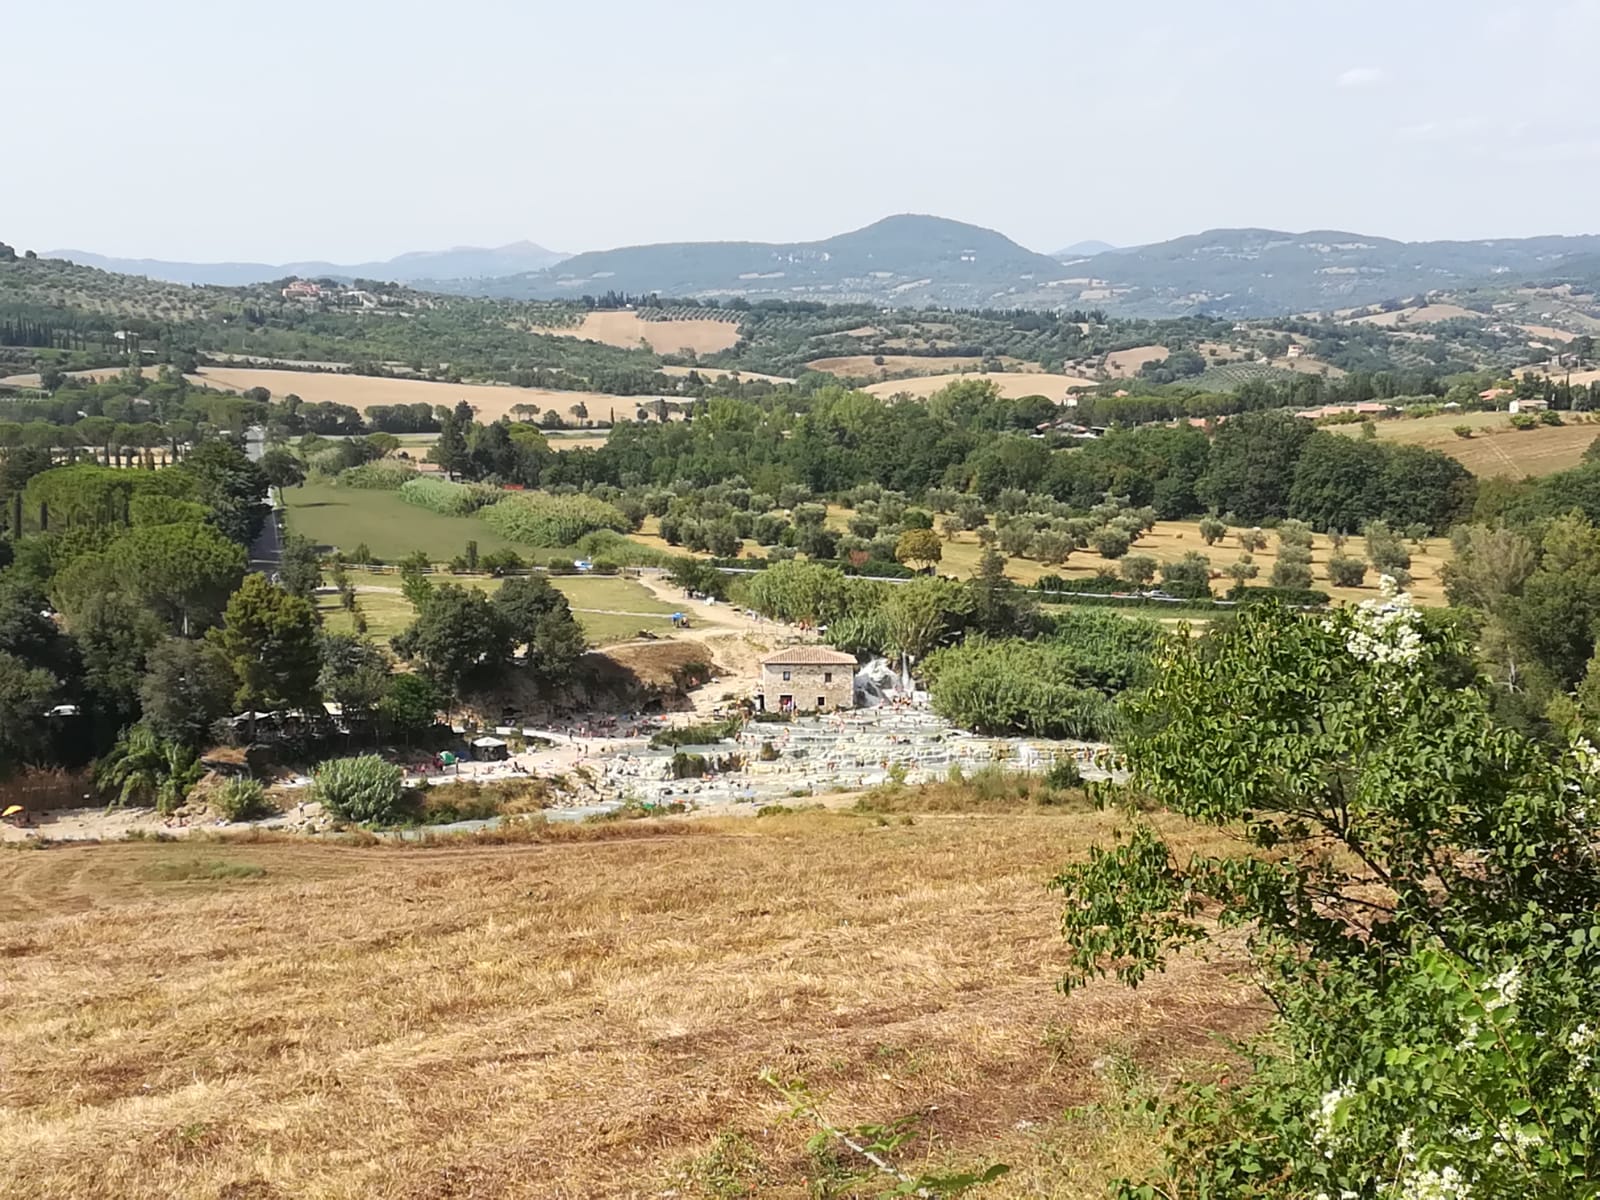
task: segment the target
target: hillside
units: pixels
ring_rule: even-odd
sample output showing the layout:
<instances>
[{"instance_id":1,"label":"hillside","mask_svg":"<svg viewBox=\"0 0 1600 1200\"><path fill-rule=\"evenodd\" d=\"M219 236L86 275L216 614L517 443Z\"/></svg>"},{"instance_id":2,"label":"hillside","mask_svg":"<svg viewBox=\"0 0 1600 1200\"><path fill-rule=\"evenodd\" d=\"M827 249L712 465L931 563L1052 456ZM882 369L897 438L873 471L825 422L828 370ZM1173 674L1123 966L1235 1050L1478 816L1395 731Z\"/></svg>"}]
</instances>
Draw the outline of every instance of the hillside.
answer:
<instances>
[{"instance_id":1,"label":"hillside","mask_svg":"<svg viewBox=\"0 0 1600 1200\"><path fill-rule=\"evenodd\" d=\"M1219 229L1132 249L1063 259L1068 272L1103 310L1126 315L1161 316L1203 311L1225 316L1254 317L1335 310L1461 287L1561 279L1575 273L1579 283L1596 275L1600 236L1558 236L1477 241L1404 242L1341 231L1286 232L1263 229Z\"/></svg>"},{"instance_id":2,"label":"hillside","mask_svg":"<svg viewBox=\"0 0 1600 1200\"><path fill-rule=\"evenodd\" d=\"M83 266L174 283L239 286L296 276L304 278L361 278L403 283L451 279L489 278L545 269L567 257L527 240L494 248L456 247L448 250L408 252L387 260L350 264L311 261L273 264L246 262L202 263L112 257L75 249L49 251L45 257L63 259Z\"/></svg>"},{"instance_id":3,"label":"hillside","mask_svg":"<svg viewBox=\"0 0 1600 1200\"><path fill-rule=\"evenodd\" d=\"M607 291L756 298L773 297L873 303L975 305L1011 303L1010 296L1035 294L1061 272L1059 263L1047 256L1030 251L992 230L931 216L898 215L842 235L807 243L711 242L646 245L580 254L552 268L499 280L485 288L460 288L497 296L526 299L573 298Z\"/></svg>"}]
</instances>

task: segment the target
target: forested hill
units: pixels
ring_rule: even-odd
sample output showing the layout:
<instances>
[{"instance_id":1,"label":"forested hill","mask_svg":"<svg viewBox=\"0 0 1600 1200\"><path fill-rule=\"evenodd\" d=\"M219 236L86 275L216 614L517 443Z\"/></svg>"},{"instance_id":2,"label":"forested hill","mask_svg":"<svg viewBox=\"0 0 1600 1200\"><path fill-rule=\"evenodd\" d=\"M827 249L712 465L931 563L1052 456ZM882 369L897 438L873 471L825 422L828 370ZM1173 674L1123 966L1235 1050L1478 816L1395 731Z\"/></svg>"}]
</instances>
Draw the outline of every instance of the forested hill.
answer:
<instances>
[{"instance_id":1,"label":"forested hill","mask_svg":"<svg viewBox=\"0 0 1600 1200\"><path fill-rule=\"evenodd\" d=\"M86 251L67 249L46 252L45 257L65 260L87 267L173 283L239 286L294 277L309 278L366 279L402 283L417 283L443 279L469 279L499 277L546 268L562 261L565 256L527 240L494 248L456 247L448 250L408 252L387 260L348 264L315 261L274 264L247 262L204 263L111 257Z\"/></svg>"},{"instance_id":2,"label":"forested hill","mask_svg":"<svg viewBox=\"0 0 1600 1200\"><path fill-rule=\"evenodd\" d=\"M46 256L157 281L237 287L290 277L381 280L469 297L540 301L571 301L608 294L818 302L902 308L1096 309L1117 316L1156 318L1206 314L1231 319L1269 318L1359 308L1443 293L1500 292L1527 284L1571 284L1591 293L1600 287L1600 234L1512 239L1408 242L1332 229L1294 233L1259 228L1219 229L1125 250L1084 242L1049 256L1029 250L994 230L932 216L899 214L846 234L806 243L688 242L634 246L563 256L527 241L497 248L408 253L386 261L339 265L325 262L207 264L112 258L70 249Z\"/></svg>"},{"instance_id":3,"label":"forested hill","mask_svg":"<svg viewBox=\"0 0 1600 1200\"><path fill-rule=\"evenodd\" d=\"M1133 249L1106 252L1087 257L1063 255L1064 274L1095 290L1097 304L1106 311L1143 316L1179 315L1200 311L1226 316L1255 317L1344 309L1443 290L1534 282L1600 283L1600 235L1560 236L1474 241L1404 242L1340 231L1287 232L1250 228L1214 230Z\"/></svg>"},{"instance_id":4,"label":"forested hill","mask_svg":"<svg viewBox=\"0 0 1600 1200\"><path fill-rule=\"evenodd\" d=\"M986 306L1020 295L1041 301L1063 269L1055 259L1026 249L995 231L933 216L899 215L818 242L778 244L753 242L668 243L582 253L549 269L490 282L487 286L463 283L458 290L521 299L571 298L613 290L633 294L737 296L916 305Z\"/></svg>"}]
</instances>

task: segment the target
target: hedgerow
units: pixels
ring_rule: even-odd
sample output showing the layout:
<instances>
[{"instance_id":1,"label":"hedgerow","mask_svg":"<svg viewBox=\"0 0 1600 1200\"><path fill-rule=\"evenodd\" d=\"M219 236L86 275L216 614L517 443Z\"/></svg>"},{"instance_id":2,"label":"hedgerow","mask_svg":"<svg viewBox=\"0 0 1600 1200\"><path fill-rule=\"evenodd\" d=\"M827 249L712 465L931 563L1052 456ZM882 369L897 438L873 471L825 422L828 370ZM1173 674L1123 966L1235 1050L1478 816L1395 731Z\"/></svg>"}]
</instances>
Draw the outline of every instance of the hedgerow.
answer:
<instances>
[{"instance_id":1,"label":"hedgerow","mask_svg":"<svg viewBox=\"0 0 1600 1200\"><path fill-rule=\"evenodd\" d=\"M602 528L622 532L630 528L627 519L617 508L607 503L583 495L557 496L532 493L508 496L481 512L482 519L495 531L512 540L539 547L571 546L586 535Z\"/></svg>"},{"instance_id":2,"label":"hedgerow","mask_svg":"<svg viewBox=\"0 0 1600 1200\"><path fill-rule=\"evenodd\" d=\"M398 494L403 501L446 516L468 516L487 505L492 504L505 493L491 486L476 484L459 484L436 478L418 477L405 482L399 489Z\"/></svg>"},{"instance_id":3,"label":"hedgerow","mask_svg":"<svg viewBox=\"0 0 1600 1200\"><path fill-rule=\"evenodd\" d=\"M380 460L344 470L336 477L339 486L368 490L396 490L409 481L418 478L418 471L410 464L392 460Z\"/></svg>"}]
</instances>

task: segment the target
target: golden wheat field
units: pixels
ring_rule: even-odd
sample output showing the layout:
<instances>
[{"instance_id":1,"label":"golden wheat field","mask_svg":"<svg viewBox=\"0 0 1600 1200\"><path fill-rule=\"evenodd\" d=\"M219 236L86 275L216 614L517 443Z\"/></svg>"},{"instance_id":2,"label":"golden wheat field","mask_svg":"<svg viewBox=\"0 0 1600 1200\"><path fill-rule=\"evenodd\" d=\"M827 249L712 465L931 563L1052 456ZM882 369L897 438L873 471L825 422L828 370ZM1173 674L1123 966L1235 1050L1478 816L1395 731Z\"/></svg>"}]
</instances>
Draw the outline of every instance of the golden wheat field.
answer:
<instances>
[{"instance_id":1,"label":"golden wheat field","mask_svg":"<svg viewBox=\"0 0 1600 1200\"><path fill-rule=\"evenodd\" d=\"M891 354L881 355L864 354L815 359L805 364L808 369L833 374L843 378L876 378L884 376L901 377L949 373L977 367L984 361L981 356L949 356L906 354ZM1014 358L1003 358L1006 368L1017 373L1037 372L1041 369Z\"/></svg>"},{"instance_id":2,"label":"golden wheat field","mask_svg":"<svg viewBox=\"0 0 1600 1200\"><path fill-rule=\"evenodd\" d=\"M703 355L731 348L739 338L737 322L708 320L644 321L633 311L588 312L579 326L542 329L538 332L595 341L627 349L638 349L642 341L657 354L674 354L687 349Z\"/></svg>"},{"instance_id":3,"label":"golden wheat field","mask_svg":"<svg viewBox=\"0 0 1600 1200\"><path fill-rule=\"evenodd\" d=\"M951 383L972 379L986 380L997 385L1004 397L1042 395L1059 402L1065 398L1069 389L1076 387L1094 387L1095 381L1080 377L1038 372L990 372L963 374L941 374L910 379L885 381L868 385L861 390L882 397L890 397L904 393L919 399L924 399Z\"/></svg>"},{"instance_id":4,"label":"golden wheat field","mask_svg":"<svg viewBox=\"0 0 1600 1200\"><path fill-rule=\"evenodd\" d=\"M517 404L533 404L567 414L575 404L584 403L593 419L604 419L612 409L631 417L638 400L652 397L624 397L595 392L564 391L489 384L455 384L434 381L240 367L210 366L188 377L192 383L240 392L264 386L276 400L292 392L308 402L330 402L348 405L362 411L370 406L421 403L452 406L463 399L472 405L479 420L487 422L507 416Z\"/></svg>"},{"instance_id":5,"label":"golden wheat field","mask_svg":"<svg viewBox=\"0 0 1600 1200\"><path fill-rule=\"evenodd\" d=\"M1446 453L1479 477L1507 476L1518 479L1561 471L1577 465L1588 446L1600 435L1600 424L1583 419L1583 414L1562 414L1565 422L1562 426L1539 426L1530 430L1513 429L1506 412L1476 412L1438 415L1415 419L1392 419L1374 423L1378 439L1419 445ZM1360 425L1329 426L1330 430L1359 437ZM1471 430L1471 436L1465 439L1453 431L1459 426Z\"/></svg>"},{"instance_id":6,"label":"golden wheat field","mask_svg":"<svg viewBox=\"0 0 1600 1200\"><path fill-rule=\"evenodd\" d=\"M1135 1079L1150 1087L1227 1056L1214 1036L1257 1027L1264 1013L1238 959L1183 960L1133 993L1099 984L1067 1000L1053 989L1062 961L1057 900L1043 886L1057 866L1112 836L1114 816L1033 808L1001 816L808 813L780 817L551 827L544 844L401 849L284 841L121 844L7 852L0 917L0 1116L5 1119L0 1194L44 1200L101 1197L683 1197L877 1195L881 1180L848 1190L849 1152L807 1150L812 1129L761 1076L803 1081L828 1119L841 1126L918 1116L922 1133L897 1156L910 1171L1005 1161L1013 1170L987 1197L1098 1197L1109 1175L1150 1163L1149 1128L1115 1104ZM1160 818L1185 848L1217 850L1219 839ZM1112 1100L1105 1114L1064 1123L1067 1106Z\"/></svg>"}]
</instances>

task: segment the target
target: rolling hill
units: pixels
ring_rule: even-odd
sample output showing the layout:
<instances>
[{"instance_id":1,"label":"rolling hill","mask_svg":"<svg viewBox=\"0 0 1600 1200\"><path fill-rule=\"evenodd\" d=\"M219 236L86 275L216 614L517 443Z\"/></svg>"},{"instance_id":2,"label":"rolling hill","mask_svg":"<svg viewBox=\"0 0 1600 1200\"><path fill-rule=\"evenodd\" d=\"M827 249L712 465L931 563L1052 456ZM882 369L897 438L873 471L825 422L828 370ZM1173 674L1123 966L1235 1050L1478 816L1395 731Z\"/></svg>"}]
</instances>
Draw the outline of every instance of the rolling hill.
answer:
<instances>
[{"instance_id":1,"label":"rolling hill","mask_svg":"<svg viewBox=\"0 0 1600 1200\"><path fill-rule=\"evenodd\" d=\"M1019 297L1038 297L1063 270L1055 259L1026 249L993 230L931 216L900 214L836 237L805 243L714 242L647 245L579 254L551 268L497 280L482 288L445 284L452 290L521 299L573 298L611 291L706 296L972 306L1019 303Z\"/></svg>"},{"instance_id":2,"label":"rolling hill","mask_svg":"<svg viewBox=\"0 0 1600 1200\"><path fill-rule=\"evenodd\" d=\"M1255 317L1355 307L1439 290L1575 276L1579 281L1594 273L1600 235L1410 243L1340 231L1287 232L1247 228L1213 230L1142 247L1062 260L1069 275L1092 282L1099 308L1122 315L1171 316L1202 311L1224 316Z\"/></svg>"},{"instance_id":3,"label":"rolling hill","mask_svg":"<svg viewBox=\"0 0 1600 1200\"><path fill-rule=\"evenodd\" d=\"M110 257L80 250L65 249L47 252L46 256L104 270L174 283L239 286L297 276L306 278L329 277L344 279L364 278L403 283L490 278L547 268L567 257L527 240L495 248L459 247L441 251L414 251L380 262L340 264L319 261L272 264L243 262L199 263Z\"/></svg>"}]
</instances>

